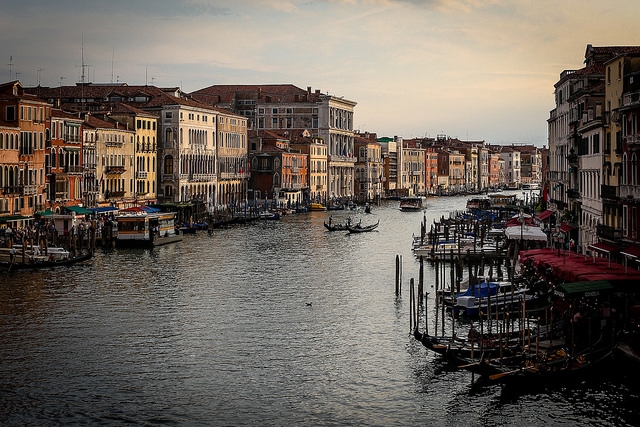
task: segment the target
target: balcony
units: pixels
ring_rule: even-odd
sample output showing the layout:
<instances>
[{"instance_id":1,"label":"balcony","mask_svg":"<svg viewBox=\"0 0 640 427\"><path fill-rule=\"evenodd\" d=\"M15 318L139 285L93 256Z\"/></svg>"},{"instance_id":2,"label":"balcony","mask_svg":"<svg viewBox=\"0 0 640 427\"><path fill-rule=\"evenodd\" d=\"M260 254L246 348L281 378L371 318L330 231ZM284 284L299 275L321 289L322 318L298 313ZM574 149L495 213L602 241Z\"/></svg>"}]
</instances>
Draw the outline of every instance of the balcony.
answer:
<instances>
[{"instance_id":1,"label":"balcony","mask_svg":"<svg viewBox=\"0 0 640 427\"><path fill-rule=\"evenodd\" d=\"M107 199L111 199L120 198L124 197L125 193L125 191L110 191L112 192L107 191L106 193L105 191L105 196Z\"/></svg>"},{"instance_id":2,"label":"balcony","mask_svg":"<svg viewBox=\"0 0 640 427\"><path fill-rule=\"evenodd\" d=\"M619 187L619 195L620 199L634 200L640 200L640 185L621 184Z\"/></svg>"},{"instance_id":3,"label":"balcony","mask_svg":"<svg viewBox=\"0 0 640 427\"><path fill-rule=\"evenodd\" d=\"M638 92L627 93L623 95L623 106L628 106L638 104L640 104L640 91L636 91Z\"/></svg>"},{"instance_id":4,"label":"balcony","mask_svg":"<svg viewBox=\"0 0 640 427\"><path fill-rule=\"evenodd\" d=\"M581 197L580 191L576 189L568 189L567 192L567 197L570 199L580 199Z\"/></svg>"},{"instance_id":5,"label":"balcony","mask_svg":"<svg viewBox=\"0 0 640 427\"><path fill-rule=\"evenodd\" d=\"M22 188L21 194L24 196L29 196L38 194L37 193L37 185L23 185Z\"/></svg>"},{"instance_id":6,"label":"balcony","mask_svg":"<svg viewBox=\"0 0 640 427\"><path fill-rule=\"evenodd\" d=\"M139 179L147 179L148 175L148 172L146 171L138 171L136 174L136 178Z\"/></svg>"},{"instance_id":7,"label":"balcony","mask_svg":"<svg viewBox=\"0 0 640 427\"><path fill-rule=\"evenodd\" d=\"M598 224L596 230L598 238L605 239L611 241L619 241L623 236L622 229L617 229L613 227L604 225L602 224Z\"/></svg>"},{"instance_id":8,"label":"balcony","mask_svg":"<svg viewBox=\"0 0 640 427\"><path fill-rule=\"evenodd\" d=\"M640 149L640 135L636 134L634 135L628 135L624 136L624 139L631 150L636 151Z\"/></svg>"},{"instance_id":9,"label":"balcony","mask_svg":"<svg viewBox=\"0 0 640 427\"><path fill-rule=\"evenodd\" d=\"M614 200L618 199L619 196L618 191L618 186L602 185L601 186L601 198L604 199Z\"/></svg>"},{"instance_id":10,"label":"balcony","mask_svg":"<svg viewBox=\"0 0 640 427\"><path fill-rule=\"evenodd\" d=\"M109 166L105 167L105 174L112 175L118 175L122 174L127 170L122 166Z\"/></svg>"},{"instance_id":11,"label":"balcony","mask_svg":"<svg viewBox=\"0 0 640 427\"><path fill-rule=\"evenodd\" d=\"M21 194L22 192L22 187L20 186L6 186L1 188L4 195L14 195Z\"/></svg>"},{"instance_id":12,"label":"balcony","mask_svg":"<svg viewBox=\"0 0 640 427\"><path fill-rule=\"evenodd\" d=\"M67 165L63 168L66 173L77 174L82 174L83 170L83 166L73 165Z\"/></svg>"}]
</instances>

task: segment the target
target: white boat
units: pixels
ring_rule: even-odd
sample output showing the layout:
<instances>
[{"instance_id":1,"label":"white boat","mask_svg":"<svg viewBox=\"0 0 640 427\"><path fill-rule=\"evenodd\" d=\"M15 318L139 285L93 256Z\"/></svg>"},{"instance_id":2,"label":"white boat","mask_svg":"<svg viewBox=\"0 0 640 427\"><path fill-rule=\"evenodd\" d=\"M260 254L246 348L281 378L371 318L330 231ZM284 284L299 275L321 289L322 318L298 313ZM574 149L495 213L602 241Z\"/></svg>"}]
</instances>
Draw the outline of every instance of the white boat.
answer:
<instances>
[{"instance_id":1,"label":"white boat","mask_svg":"<svg viewBox=\"0 0 640 427\"><path fill-rule=\"evenodd\" d=\"M400 200L400 209L403 211L420 211L426 208L425 198L421 196L409 196L407 197L402 197Z\"/></svg>"},{"instance_id":2,"label":"white boat","mask_svg":"<svg viewBox=\"0 0 640 427\"><path fill-rule=\"evenodd\" d=\"M175 213L171 212L158 213L138 212L130 212L116 216L118 227L116 244L119 246L142 246L151 247L181 241L184 237L176 232L175 221Z\"/></svg>"}]
</instances>

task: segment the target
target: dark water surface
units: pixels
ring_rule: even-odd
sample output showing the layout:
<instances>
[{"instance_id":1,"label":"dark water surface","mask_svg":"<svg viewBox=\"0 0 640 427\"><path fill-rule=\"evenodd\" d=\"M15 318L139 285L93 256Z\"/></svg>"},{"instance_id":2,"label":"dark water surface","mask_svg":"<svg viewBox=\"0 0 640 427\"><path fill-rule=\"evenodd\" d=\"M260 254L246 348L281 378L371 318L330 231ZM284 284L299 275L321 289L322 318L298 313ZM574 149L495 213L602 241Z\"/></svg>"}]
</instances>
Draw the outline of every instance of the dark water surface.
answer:
<instances>
[{"instance_id":1,"label":"dark water surface","mask_svg":"<svg viewBox=\"0 0 640 427\"><path fill-rule=\"evenodd\" d=\"M531 390L473 384L470 372L456 370L415 342L409 333L409 278L418 276L418 265L410 251L411 234L418 234L423 213L399 212L397 202L385 202L370 215L333 211L333 221L341 221L348 215L362 219L364 225L381 219L378 231L356 235L326 232L322 224L331 213L323 212L286 216L280 221L268 221L184 237L184 242L148 250L100 250L89 265L37 272L0 273L0 425L326 425L330 426L391 425L588 425L599 426L638 425L639 391L633 379L618 375L562 386L544 386ZM428 199L428 222L454 209L463 209L466 198ZM403 296L395 297L395 256L403 255ZM425 281L432 284L434 273L426 263Z\"/></svg>"}]
</instances>

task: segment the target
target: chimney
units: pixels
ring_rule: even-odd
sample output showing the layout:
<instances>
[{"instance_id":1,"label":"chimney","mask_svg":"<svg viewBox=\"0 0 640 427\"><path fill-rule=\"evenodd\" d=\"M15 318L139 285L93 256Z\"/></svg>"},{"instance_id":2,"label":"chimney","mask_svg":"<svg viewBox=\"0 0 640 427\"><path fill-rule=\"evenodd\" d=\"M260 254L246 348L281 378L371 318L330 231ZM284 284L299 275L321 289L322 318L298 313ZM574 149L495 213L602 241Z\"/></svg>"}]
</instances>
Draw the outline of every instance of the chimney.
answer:
<instances>
[{"instance_id":1,"label":"chimney","mask_svg":"<svg viewBox=\"0 0 640 427\"><path fill-rule=\"evenodd\" d=\"M311 94L311 86L308 86L307 89L307 93L310 94Z\"/></svg>"}]
</instances>

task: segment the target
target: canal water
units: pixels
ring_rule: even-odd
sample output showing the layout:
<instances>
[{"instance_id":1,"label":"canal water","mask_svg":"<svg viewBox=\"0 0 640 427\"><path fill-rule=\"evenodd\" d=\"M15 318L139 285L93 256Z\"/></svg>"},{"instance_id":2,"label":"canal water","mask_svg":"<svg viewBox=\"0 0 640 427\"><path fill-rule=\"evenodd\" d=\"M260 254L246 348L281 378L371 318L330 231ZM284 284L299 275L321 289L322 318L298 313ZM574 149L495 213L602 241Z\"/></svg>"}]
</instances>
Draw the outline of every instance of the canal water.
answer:
<instances>
[{"instance_id":1,"label":"canal water","mask_svg":"<svg viewBox=\"0 0 640 427\"><path fill-rule=\"evenodd\" d=\"M265 221L186 236L183 242L149 250L100 250L89 264L47 271L0 274L0 425L299 425L352 426L427 425L530 425L601 426L638 425L637 404L640 394L635 378L618 373L567 385L530 388L480 384L466 371L458 370L423 348L409 333L409 279L418 278L419 266L411 253L411 234L419 234L423 212L400 212L397 202L387 200L367 215L352 211L322 212L286 216L279 221ZM343 232L327 232L322 224L331 214L335 223L349 216L366 224L381 220L376 232L349 235ZM466 197L428 198L427 222L465 207ZM395 296L395 256L402 255L402 296ZM432 267L425 263L425 282L428 290L435 277Z\"/></svg>"}]
</instances>

